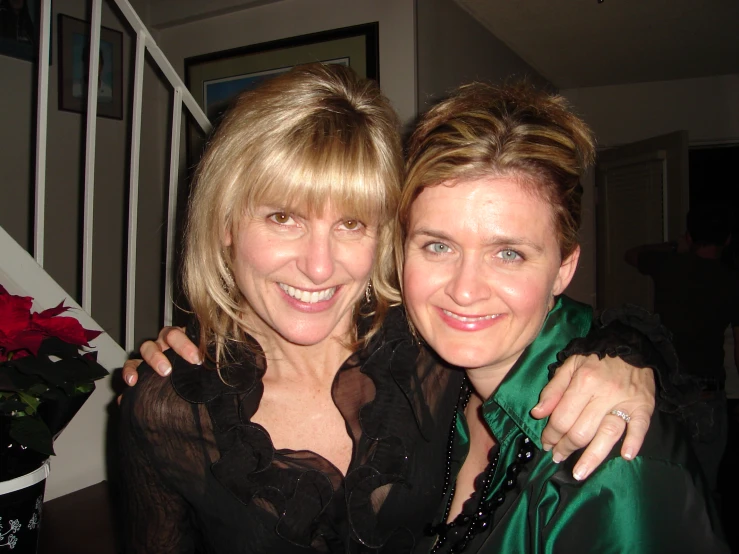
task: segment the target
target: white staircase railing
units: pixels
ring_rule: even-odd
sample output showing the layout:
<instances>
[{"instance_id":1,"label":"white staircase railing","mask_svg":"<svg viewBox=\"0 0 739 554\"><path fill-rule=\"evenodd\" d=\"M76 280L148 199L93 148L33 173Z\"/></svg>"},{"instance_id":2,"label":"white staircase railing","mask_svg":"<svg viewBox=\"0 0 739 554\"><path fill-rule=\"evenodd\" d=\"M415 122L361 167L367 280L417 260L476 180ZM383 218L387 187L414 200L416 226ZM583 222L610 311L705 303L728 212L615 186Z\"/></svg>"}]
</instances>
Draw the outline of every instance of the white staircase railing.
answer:
<instances>
[{"instance_id":1,"label":"white staircase railing","mask_svg":"<svg viewBox=\"0 0 739 554\"><path fill-rule=\"evenodd\" d=\"M172 297L174 242L177 190L179 174L180 132L184 105L205 134L210 132L211 124L140 18L127 0L112 0L116 5L135 33L136 39L131 145L126 281L125 350L130 352L134 347L136 278L137 218L139 187L139 164L143 84L145 57L147 51L173 89L174 99L171 125L172 130L169 171L169 188L164 297L164 324L169 325L172 320ZM88 313L92 313L93 231L93 213L97 108L98 59L100 39L102 0L93 0L91 14L90 58L89 62L86 143L85 152L81 307ZM44 228L48 102L48 64L39 63L38 89L36 168L36 191L34 233L34 256L42 268L44 259ZM51 16L51 0L42 0L39 60L49 59L49 32Z\"/></svg>"},{"instance_id":2,"label":"white staircase railing","mask_svg":"<svg viewBox=\"0 0 739 554\"><path fill-rule=\"evenodd\" d=\"M35 206L34 224L33 257L0 227L0 251L4 253L0 269L0 281L10 292L34 297L37 310L57 305L64 298L66 305L76 308L75 315L86 328L101 329L92 314L93 233L93 201L95 189L94 178L99 44L100 40L102 0L92 0L84 179L82 282L81 307L72 300L73 295L65 291L44 271L46 182L49 79L49 64L42 62L49 59L52 0L41 0L37 103ZM102 365L111 370L121 366L134 345L137 207L139 191L139 161L145 55L147 51L171 86L173 93L170 151L164 307L164 324L170 324L172 319L172 281L175 224L183 110L187 109L206 135L212 129L209 121L130 4L128 0L112 0L134 31L136 42L132 118L128 231L125 343L122 348L105 332L92 342ZM105 478L106 408L111 399L108 383L101 382L98 389L55 444L57 454L47 486L47 500L95 483Z\"/></svg>"}]
</instances>

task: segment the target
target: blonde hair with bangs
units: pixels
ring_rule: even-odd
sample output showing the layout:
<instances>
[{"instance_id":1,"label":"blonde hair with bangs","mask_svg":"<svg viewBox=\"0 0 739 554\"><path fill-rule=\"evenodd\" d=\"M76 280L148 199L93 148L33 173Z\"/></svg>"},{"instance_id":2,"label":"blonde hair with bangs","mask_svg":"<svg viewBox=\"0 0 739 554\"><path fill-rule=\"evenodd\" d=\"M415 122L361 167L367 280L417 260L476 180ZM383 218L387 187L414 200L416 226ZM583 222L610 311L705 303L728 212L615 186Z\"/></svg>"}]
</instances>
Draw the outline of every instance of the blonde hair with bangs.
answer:
<instances>
[{"instance_id":1,"label":"blonde hair with bangs","mask_svg":"<svg viewBox=\"0 0 739 554\"><path fill-rule=\"evenodd\" d=\"M187 297L200 324L200 350L205 353L209 344L215 344L217 360L228 340L243 341L250 329L241 329L242 315L251 310L231 277L231 248L224 248L226 232L235 237L242 218L262 204L302 210L318 216L328 207L377 227L377 249L371 277L375 296L372 328L363 339L368 340L379 328L390 305L399 302L392 246L395 213L399 196L402 162L397 116L375 82L359 78L351 69L337 65L311 64L297 67L241 95L219 125L198 167L189 206L183 279ZM356 319L361 311L359 302L354 311ZM348 336L350 343L358 339Z\"/></svg>"},{"instance_id":2,"label":"blonde hair with bangs","mask_svg":"<svg viewBox=\"0 0 739 554\"><path fill-rule=\"evenodd\" d=\"M570 111L564 98L538 90L526 82L503 86L474 83L460 87L447 99L439 103L422 116L409 141L404 188L400 200L397 219L398 231L395 243L396 264L401 274L404 257L404 244L413 202L424 189L445 183L489 177L509 177L545 199L552 206L554 226L563 260L578 246L578 233L581 221L582 174L593 163L595 155L594 136L586 124Z\"/></svg>"}]
</instances>

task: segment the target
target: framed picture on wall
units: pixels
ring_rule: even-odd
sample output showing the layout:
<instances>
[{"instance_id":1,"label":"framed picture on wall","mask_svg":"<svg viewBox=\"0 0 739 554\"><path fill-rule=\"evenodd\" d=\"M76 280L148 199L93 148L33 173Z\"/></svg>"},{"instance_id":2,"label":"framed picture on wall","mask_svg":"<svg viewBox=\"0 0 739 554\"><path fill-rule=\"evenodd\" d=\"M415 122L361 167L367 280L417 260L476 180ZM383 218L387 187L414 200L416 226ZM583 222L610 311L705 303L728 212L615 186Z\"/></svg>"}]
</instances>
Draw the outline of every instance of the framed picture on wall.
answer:
<instances>
[{"instance_id":1,"label":"framed picture on wall","mask_svg":"<svg viewBox=\"0 0 739 554\"><path fill-rule=\"evenodd\" d=\"M40 0L0 0L0 54L34 62L37 56L39 39L40 11Z\"/></svg>"},{"instance_id":2,"label":"framed picture on wall","mask_svg":"<svg viewBox=\"0 0 739 554\"><path fill-rule=\"evenodd\" d=\"M215 127L233 100L239 93L257 86L260 82L285 72L296 65L313 62L337 63L349 66L361 76L379 80L378 22L366 24L299 36L191 57L185 59L185 73L186 85ZM203 139L195 129L196 125L191 125L187 137L188 166L193 167L201 154Z\"/></svg>"},{"instance_id":3,"label":"framed picture on wall","mask_svg":"<svg viewBox=\"0 0 739 554\"><path fill-rule=\"evenodd\" d=\"M90 28L90 23L60 13L58 21L59 48L58 105L60 110L82 113L87 111L87 104ZM123 119L122 52L123 37L121 32L105 27L101 27L98 85L98 98L97 115L117 119Z\"/></svg>"}]
</instances>

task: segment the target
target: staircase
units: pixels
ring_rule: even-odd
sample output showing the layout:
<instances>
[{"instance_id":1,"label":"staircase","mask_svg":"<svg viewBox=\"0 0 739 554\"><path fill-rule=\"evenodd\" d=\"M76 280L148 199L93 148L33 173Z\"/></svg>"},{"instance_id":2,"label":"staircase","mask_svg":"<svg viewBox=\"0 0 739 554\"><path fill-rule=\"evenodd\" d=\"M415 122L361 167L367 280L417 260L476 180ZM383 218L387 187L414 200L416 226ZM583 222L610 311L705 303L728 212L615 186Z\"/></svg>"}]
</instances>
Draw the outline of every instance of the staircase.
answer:
<instances>
[{"instance_id":1,"label":"staircase","mask_svg":"<svg viewBox=\"0 0 739 554\"><path fill-rule=\"evenodd\" d=\"M73 296L57 284L44 269L44 227L46 204L47 127L48 119L49 63L38 63L37 117L35 167L35 197L33 257L0 226L0 282L10 293L34 297L36 311L56 306L63 299L85 328L103 329L95 320L92 308L92 275L96 268L93 253L93 202L95 191L95 147L97 116L98 55L100 39L102 0L92 0L90 47L86 122L82 251L82 289L80 306L72 300ZM186 109L205 134L211 131L210 123L131 5L128 0L107 0L115 5L136 35L135 68L132 73L133 85L130 145L130 171L125 303L125 344L119 345L105 331L91 344L98 353L98 361L110 371L120 367L134 348L134 331L136 287L137 214L138 208L143 79L146 53L156 65L171 89L172 101L166 248L166 265L163 324L170 324L172 319L172 276L177 188L180 162L181 122ZM108 407L114 400L109 378L98 382L98 388L54 445L57 455L52 461L52 471L47 483L46 500L98 483L106 477L106 434ZM52 0L41 0L39 60L49 60Z\"/></svg>"}]
</instances>

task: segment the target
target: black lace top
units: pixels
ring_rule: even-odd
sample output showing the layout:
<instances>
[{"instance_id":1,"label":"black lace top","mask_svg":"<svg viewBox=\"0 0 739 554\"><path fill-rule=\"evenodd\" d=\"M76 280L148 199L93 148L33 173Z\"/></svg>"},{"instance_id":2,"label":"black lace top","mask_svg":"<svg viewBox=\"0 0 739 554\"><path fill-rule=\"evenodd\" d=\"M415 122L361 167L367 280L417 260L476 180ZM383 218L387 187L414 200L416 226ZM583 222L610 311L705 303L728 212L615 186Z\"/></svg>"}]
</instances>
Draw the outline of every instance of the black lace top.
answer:
<instances>
[{"instance_id":1,"label":"black lace top","mask_svg":"<svg viewBox=\"0 0 739 554\"><path fill-rule=\"evenodd\" d=\"M423 532L440 507L447 469L448 434L463 385L463 372L445 366L425 348L419 349L409 332L401 309L395 309L369 346L353 355L339 368L331 392L353 442L353 455L345 478L334 465L312 451L275 450L267 430L251 421L263 394L264 359L245 348L234 356L235 361L221 370L223 382L214 370L192 365L169 353L174 368L170 378L160 378L145 364L139 368L139 384L125 392L121 405L122 417L120 452L125 502L125 538L127 552L154 553L290 553L294 552L399 553L428 551L430 544ZM568 352L633 353L633 348L621 347L625 337L601 332L570 347ZM664 389L669 380L663 375L660 380ZM632 356L629 362L641 366L640 361Z\"/></svg>"},{"instance_id":2,"label":"black lace top","mask_svg":"<svg viewBox=\"0 0 739 554\"><path fill-rule=\"evenodd\" d=\"M401 310L395 310L369 347L348 358L334 379L332 394L353 441L353 455L345 478L332 463L310 451L275 450L266 429L250 421L258 406L263 392L264 360L245 349L238 354L238 362L221 370L225 385L216 372L189 364L174 355L171 378L159 378L149 367L141 365L139 384L125 393L122 403L121 456L127 507L126 543L129 552L287 553L292 552L411 552L440 503L445 474L447 434L462 383L462 371L442 368L437 359L426 351L420 353L408 331Z\"/></svg>"}]
</instances>

